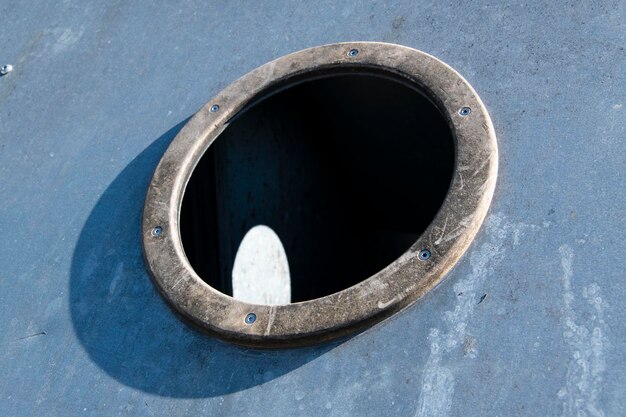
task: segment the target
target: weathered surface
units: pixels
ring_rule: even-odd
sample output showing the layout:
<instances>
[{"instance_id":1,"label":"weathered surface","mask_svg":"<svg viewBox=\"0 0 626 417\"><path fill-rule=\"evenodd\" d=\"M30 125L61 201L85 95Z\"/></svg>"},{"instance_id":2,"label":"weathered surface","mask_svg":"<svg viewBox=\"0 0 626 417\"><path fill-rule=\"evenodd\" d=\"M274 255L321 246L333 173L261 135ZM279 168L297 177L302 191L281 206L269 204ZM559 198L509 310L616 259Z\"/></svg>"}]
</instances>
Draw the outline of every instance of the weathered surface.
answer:
<instances>
[{"instance_id":1,"label":"weathered surface","mask_svg":"<svg viewBox=\"0 0 626 417\"><path fill-rule=\"evenodd\" d=\"M485 217L495 186L498 162L497 145L492 123L481 100L465 80L446 64L422 52L398 45L369 42L331 44L299 51L268 63L247 74L222 91L191 118L168 148L156 169L147 192L142 221L142 236L145 259L156 286L177 311L205 330L242 345L260 347L285 347L317 343L347 335L375 323L409 305L439 283L468 247ZM455 167L450 187L438 213L415 243L395 261L369 278L339 292L304 302L272 306L250 304L235 300L207 285L194 271L185 256L180 233L180 208L185 186L198 161L230 120L249 104L269 90L289 85L295 77L317 76L346 68L363 72L376 71L388 77L395 76L418 87L436 103L455 135ZM417 253L427 247L433 255L426 261L420 260ZM404 192L420 192L416 181ZM243 319L253 313L257 320L250 324ZM351 50L359 54L352 57ZM470 109L467 115L462 109Z\"/></svg>"},{"instance_id":2,"label":"weathered surface","mask_svg":"<svg viewBox=\"0 0 626 417\"><path fill-rule=\"evenodd\" d=\"M250 416L255 415L358 416L591 415L617 416L626 414L625 243L626 196L623 191L626 154L623 81L626 77L624 2L518 3L403 2L391 4L253 2L246 5L181 2L177 7L156 3L129 4L86 1L56 5L0 4L0 63L13 63L14 71L0 79L0 224L3 233L0 260L0 415ZM278 56L313 45L359 39L399 42L437 56L465 75L486 103L498 134L501 159L498 185L491 211L475 242L443 283L401 315L341 344L280 352L245 350L220 343L181 324L155 290L145 270L140 249L140 214L147 185L160 156L187 118L235 78Z\"/></svg>"}]
</instances>

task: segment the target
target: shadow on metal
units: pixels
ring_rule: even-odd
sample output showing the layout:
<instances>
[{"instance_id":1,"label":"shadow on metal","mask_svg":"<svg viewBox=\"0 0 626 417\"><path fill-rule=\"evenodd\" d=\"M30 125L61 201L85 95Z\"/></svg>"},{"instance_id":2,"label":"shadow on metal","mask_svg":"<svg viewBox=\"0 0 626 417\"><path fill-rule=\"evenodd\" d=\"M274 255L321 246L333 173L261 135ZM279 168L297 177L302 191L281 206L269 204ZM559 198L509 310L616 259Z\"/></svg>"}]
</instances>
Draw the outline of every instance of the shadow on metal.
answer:
<instances>
[{"instance_id":1,"label":"shadow on metal","mask_svg":"<svg viewBox=\"0 0 626 417\"><path fill-rule=\"evenodd\" d=\"M70 296L72 320L77 336L94 362L111 376L125 385L162 396L193 398L218 396L239 391L262 384L303 365L333 348L337 343L314 348L273 351L251 350L223 343L184 324L168 307L151 282L142 259L140 225L145 193L154 169L167 146L188 120L184 120L161 136L130 163L111 184L96 204L82 230L72 259Z\"/></svg>"}]
</instances>

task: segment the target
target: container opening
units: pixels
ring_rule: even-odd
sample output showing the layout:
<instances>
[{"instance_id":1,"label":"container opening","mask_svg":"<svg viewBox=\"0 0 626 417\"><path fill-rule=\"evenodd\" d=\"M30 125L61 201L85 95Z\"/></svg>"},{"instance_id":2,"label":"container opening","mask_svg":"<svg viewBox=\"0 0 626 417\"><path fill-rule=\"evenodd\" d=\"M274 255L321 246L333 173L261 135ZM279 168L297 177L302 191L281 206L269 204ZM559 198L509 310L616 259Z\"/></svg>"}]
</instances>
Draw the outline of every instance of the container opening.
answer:
<instances>
[{"instance_id":1,"label":"container opening","mask_svg":"<svg viewBox=\"0 0 626 417\"><path fill-rule=\"evenodd\" d=\"M208 149L193 172L183 198L180 221L182 243L191 266L205 282L225 294L232 295L232 272L237 251L246 233L256 225L266 225L278 235L287 256L291 282L291 302L305 301L338 292L366 279L392 263L413 244L434 218L445 198L452 178L455 162L454 137L445 117L423 93L390 76L355 72L318 77L283 89L253 105L233 120Z\"/></svg>"}]
</instances>

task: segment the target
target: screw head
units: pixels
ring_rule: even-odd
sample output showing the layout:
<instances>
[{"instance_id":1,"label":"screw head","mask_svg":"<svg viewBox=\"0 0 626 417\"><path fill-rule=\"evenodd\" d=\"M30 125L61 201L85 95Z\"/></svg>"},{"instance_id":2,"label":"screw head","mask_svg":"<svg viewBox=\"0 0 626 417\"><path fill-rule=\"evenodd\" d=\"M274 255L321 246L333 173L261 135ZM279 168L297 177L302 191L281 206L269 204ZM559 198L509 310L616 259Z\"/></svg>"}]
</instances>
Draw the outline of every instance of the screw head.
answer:
<instances>
[{"instance_id":1,"label":"screw head","mask_svg":"<svg viewBox=\"0 0 626 417\"><path fill-rule=\"evenodd\" d=\"M244 320L246 324L253 324L256 320L256 314L254 313L249 313L245 318L245 320Z\"/></svg>"},{"instance_id":2,"label":"screw head","mask_svg":"<svg viewBox=\"0 0 626 417\"><path fill-rule=\"evenodd\" d=\"M152 233L153 236L157 237L161 236L163 231L162 227L158 226L157 226L153 228Z\"/></svg>"},{"instance_id":3,"label":"screw head","mask_svg":"<svg viewBox=\"0 0 626 417\"><path fill-rule=\"evenodd\" d=\"M210 112L213 112L214 113L218 111L220 107L219 105L215 104L210 107Z\"/></svg>"},{"instance_id":4,"label":"screw head","mask_svg":"<svg viewBox=\"0 0 626 417\"><path fill-rule=\"evenodd\" d=\"M0 75L5 75L9 73L13 70L13 66L9 64L7 64L0 67Z\"/></svg>"},{"instance_id":5,"label":"screw head","mask_svg":"<svg viewBox=\"0 0 626 417\"><path fill-rule=\"evenodd\" d=\"M459 110L459 114L462 116L466 116L470 114L471 112L471 108L469 107L463 107Z\"/></svg>"},{"instance_id":6,"label":"screw head","mask_svg":"<svg viewBox=\"0 0 626 417\"><path fill-rule=\"evenodd\" d=\"M428 260L431 256L431 252L427 249L421 249L418 254L418 258L423 261Z\"/></svg>"},{"instance_id":7,"label":"screw head","mask_svg":"<svg viewBox=\"0 0 626 417\"><path fill-rule=\"evenodd\" d=\"M352 49L348 51L347 55L350 57L356 57L359 53L358 49Z\"/></svg>"}]
</instances>

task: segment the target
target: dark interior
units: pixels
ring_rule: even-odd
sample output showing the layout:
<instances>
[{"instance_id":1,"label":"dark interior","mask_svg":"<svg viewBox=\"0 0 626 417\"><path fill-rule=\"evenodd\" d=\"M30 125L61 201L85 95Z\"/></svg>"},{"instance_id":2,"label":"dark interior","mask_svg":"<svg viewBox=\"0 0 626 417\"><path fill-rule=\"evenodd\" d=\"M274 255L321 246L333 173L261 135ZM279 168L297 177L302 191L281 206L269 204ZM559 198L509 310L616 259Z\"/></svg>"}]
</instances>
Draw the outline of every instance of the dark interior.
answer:
<instances>
[{"instance_id":1,"label":"dark interior","mask_svg":"<svg viewBox=\"0 0 626 417\"><path fill-rule=\"evenodd\" d=\"M393 262L415 242L437 213L449 188L454 168L454 138L447 121L432 102L417 90L389 76L354 72L320 77L285 88L258 102L234 119L207 151L194 171L185 192L181 214L181 235L186 254L195 271L210 285L226 294L232 295L231 276L235 255L242 239L251 227L262 224L271 227L280 238L287 254L291 276L292 302L314 299L345 289L373 275Z\"/></svg>"}]
</instances>

